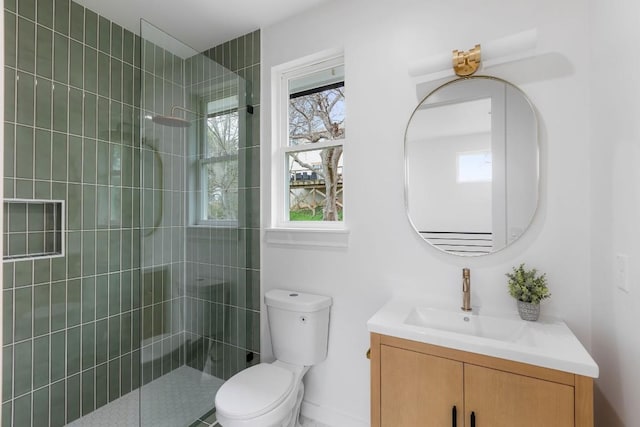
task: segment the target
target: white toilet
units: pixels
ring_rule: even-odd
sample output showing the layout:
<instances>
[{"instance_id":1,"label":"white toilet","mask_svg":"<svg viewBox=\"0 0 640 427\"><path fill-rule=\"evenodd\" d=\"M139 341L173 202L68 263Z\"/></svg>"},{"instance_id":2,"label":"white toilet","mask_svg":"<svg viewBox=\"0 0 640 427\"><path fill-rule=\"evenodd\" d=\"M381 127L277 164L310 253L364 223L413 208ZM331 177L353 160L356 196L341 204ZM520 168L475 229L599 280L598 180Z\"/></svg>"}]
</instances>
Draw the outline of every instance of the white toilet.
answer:
<instances>
[{"instance_id":1,"label":"white toilet","mask_svg":"<svg viewBox=\"0 0 640 427\"><path fill-rule=\"evenodd\" d=\"M284 290L269 290L265 295L273 352L277 360L272 363L261 363L240 372L224 383L218 391L215 398L216 418L223 427L299 427L298 417L304 392L303 377L311 366L324 360L327 354L330 307L333 301L329 297Z\"/></svg>"}]
</instances>

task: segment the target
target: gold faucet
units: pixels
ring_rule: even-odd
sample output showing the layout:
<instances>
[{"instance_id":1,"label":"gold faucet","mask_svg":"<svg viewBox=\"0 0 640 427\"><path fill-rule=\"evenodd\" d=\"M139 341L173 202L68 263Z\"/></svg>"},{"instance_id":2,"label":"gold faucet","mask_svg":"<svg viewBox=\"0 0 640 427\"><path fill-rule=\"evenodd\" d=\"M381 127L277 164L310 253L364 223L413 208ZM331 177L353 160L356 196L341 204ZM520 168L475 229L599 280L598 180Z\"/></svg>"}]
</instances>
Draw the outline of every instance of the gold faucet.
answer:
<instances>
[{"instance_id":1,"label":"gold faucet","mask_svg":"<svg viewBox=\"0 0 640 427\"><path fill-rule=\"evenodd\" d=\"M463 268L462 272L463 280L463 288L462 286L463 294L463 304L461 308L464 311L472 311L471 302L471 293L470 272L470 268Z\"/></svg>"}]
</instances>

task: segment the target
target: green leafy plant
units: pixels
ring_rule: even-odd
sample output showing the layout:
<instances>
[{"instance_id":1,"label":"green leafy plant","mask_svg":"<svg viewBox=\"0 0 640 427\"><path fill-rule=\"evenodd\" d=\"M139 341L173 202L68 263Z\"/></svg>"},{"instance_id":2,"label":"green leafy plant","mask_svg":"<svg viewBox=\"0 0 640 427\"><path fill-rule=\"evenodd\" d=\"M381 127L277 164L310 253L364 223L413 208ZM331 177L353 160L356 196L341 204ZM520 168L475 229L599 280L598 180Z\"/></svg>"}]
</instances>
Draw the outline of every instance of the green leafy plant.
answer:
<instances>
[{"instance_id":1,"label":"green leafy plant","mask_svg":"<svg viewBox=\"0 0 640 427\"><path fill-rule=\"evenodd\" d=\"M551 294L548 289L545 274L540 275L536 269L525 269L525 264L520 264L519 268L513 267L513 272L505 274L509 278L508 285L510 295L520 301L538 304L544 299L549 298Z\"/></svg>"}]
</instances>

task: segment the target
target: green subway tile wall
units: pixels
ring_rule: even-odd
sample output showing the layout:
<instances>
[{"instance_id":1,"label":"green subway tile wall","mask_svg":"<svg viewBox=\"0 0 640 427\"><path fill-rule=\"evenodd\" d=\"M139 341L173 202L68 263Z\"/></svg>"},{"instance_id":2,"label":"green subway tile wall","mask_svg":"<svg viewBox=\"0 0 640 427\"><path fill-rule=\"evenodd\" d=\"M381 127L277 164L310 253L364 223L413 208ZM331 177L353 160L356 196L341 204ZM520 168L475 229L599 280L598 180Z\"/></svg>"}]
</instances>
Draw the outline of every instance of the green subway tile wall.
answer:
<instances>
[{"instance_id":1,"label":"green subway tile wall","mask_svg":"<svg viewBox=\"0 0 640 427\"><path fill-rule=\"evenodd\" d=\"M96 32L97 15L68 0L37 0L5 1L5 164L4 189L6 198L57 199L66 201L66 257L6 262L3 280L4 304L3 356L3 426L62 426L139 386L140 347L139 332L142 313L140 298L140 231L137 217L140 189L136 186L139 156L140 38L100 17L108 31ZM44 230L39 212L32 212L26 221L18 204L11 206L4 232L16 236L8 243L23 244L22 223ZM27 233L27 249L36 244L35 233ZM26 205L35 211L46 205Z\"/></svg>"},{"instance_id":2,"label":"green subway tile wall","mask_svg":"<svg viewBox=\"0 0 640 427\"><path fill-rule=\"evenodd\" d=\"M146 384L184 364L185 356L184 313L184 212L186 202L185 159L185 134L176 129L157 126L146 118L142 124L142 142L138 161L140 174L136 178L136 185L141 191L141 210L137 217L131 218L140 223L140 235L126 237L126 242L141 241L142 288L140 297L141 311L141 330L137 331L142 344L141 383ZM173 102L182 105L184 94L183 73L178 71L184 69L184 60L144 39L144 27L141 45L141 106L145 116L165 114L170 109ZM128 73L111 73L111 96L126 98L130 96L127 92L113 93L113 81L120 82L119 86L126 87L131 79ZM117 51L120 57L129 57L131 52L128 48ZM99 31L109 31L108 26L100 20ZM120 34L122 29L113 24L110 32ZM116 40L127 39L119 35Z\"/></svg>"},{"instance_id":3,"label":"green subway tile wall","mask_svg":"<svg viewBox=\"0 0 640 427\"><path fill-rule=\"evenodd\" d=\"M69 0L21 0L5 2L5 98L4 193L6 198L65 200L66 206L65 257L7 262L4 266L2 426L62 426L185 364L226 379L242 368L259 362L259 263L259 116L260 32L251 33L186 60L144 40L115 23ZM189 224L191 146L188 132L140 121L146 114L168 114L172 105L185 105L196 84L215 80L218 68L205 55L239 75L246 87L246 103L254 108L247 115L239 151L239 225L235 228L193 228ZM24 239L18 211L14 222L4 224L4 232L13 231L19 246ZM201 278L206 277L210 286L202 287Z\"/></svg>"},{"instance_id":4,"label":"green subway tile wall","mask_svg":"<svg viewBox=\"0 0 640 427\"><path fill-rule=\"evenodd\" d=\"M238 228L216 228L186 227L186 329L188 343L186 363L190 366L206 371L220 378L227 379L239 371L259 362L260 342L260 317L259 186L259 152L260 148L259 133L260 102L259 96L260 54L260 32L256 31L210 49L200 56L187 61L187 94L200 94L204 88L220 86L219 63L239 77L240 96L245 96L247 108L239 108L246 120L240 127L238 193ZM198 153L193 149L189 164L197 163ZM193 109L202 101L196 98L191 100ZM235 79L234 75L221 78L228 81Z\"/></svg>"}]
</instances>

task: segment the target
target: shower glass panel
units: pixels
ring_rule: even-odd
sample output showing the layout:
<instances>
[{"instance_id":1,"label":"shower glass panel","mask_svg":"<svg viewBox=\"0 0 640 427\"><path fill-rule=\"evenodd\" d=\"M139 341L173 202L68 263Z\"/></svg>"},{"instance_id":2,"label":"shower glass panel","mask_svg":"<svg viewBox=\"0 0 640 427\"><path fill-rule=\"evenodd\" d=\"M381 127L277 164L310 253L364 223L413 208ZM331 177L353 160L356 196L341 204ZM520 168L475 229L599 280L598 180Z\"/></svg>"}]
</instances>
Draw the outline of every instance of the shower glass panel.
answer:
<instances>
[{"instance_id":1,"label":"shower glass panel","mask_svg":"<svg viewBox=\"0 0 640 427\"><path fill-rule=\"evenodd\" d=\"M252 350L257 313L245 309L247 274L247 263L251 261L252 235L243 228L248 212L243 186L247 172L246 141L252 114L246 104L247 83L240 76L146 22L141 21L141 66L140 231L141 247L140 394L140 426L187 427L199 419L213 420L215 394L225 379L259 360Z\"/></svg>"}]
</instances>

